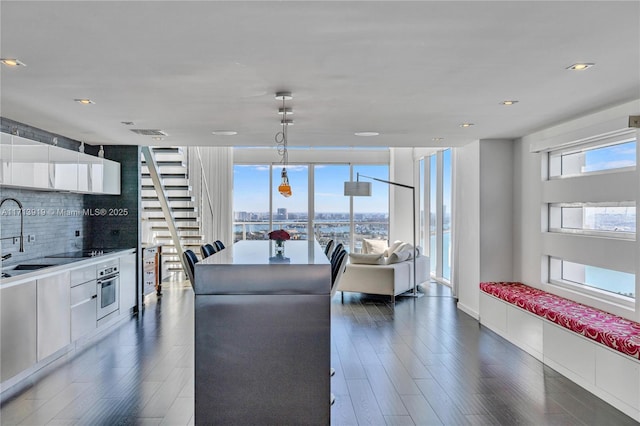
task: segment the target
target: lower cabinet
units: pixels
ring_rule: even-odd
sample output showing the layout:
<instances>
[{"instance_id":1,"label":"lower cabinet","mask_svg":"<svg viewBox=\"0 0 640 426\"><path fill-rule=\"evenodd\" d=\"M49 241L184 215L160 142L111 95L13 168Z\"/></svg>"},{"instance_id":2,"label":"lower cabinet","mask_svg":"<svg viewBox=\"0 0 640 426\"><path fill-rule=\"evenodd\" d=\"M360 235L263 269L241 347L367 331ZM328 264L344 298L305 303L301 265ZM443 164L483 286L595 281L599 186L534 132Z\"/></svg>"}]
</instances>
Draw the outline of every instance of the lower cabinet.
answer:
<instances>
[{"instance_id":1,"label":"lower cabinet","mask_svg":"<svg viewBox=\"0 0 640 426\"><path fill-rule=\"evenodd\" d=\"M71 298L70 302L71 308L71 341L74 341L95 330L96 326L97 300L97 288L96 279L75 286L71 288ZM94 277L95 275L95 266L94 269Z\"/></svg>"},{"instance_id":2,"label":"lower cabinet","mask_svg":"<svg viewBox=\"0 0 640 426\"><path fill-rule=\"evenodd\" d=\"M36 280L0 289L0 381L4 381L12 377L36 363Z\"/></svg>"},{"instance_id":3,"label":"lower cabinet","mask_svg":"<svg viewBox=\"0 0 640 426\"><path fill-rule=\"evenodd\" d=\"M40 361L59 350L68 345L71 341L70 318L71 314L70 303L70 274L69 271L37 280L37 360Z\"/></svg>"},{"instance_id":4,"label":"lower cabinet","mask_svg":"<svg viewBox=\"0 0 640 426\"><path fill-rule=\"evenodd\" d=\"M137 290L136 259L136 254L131 254L120 257L120 293L119 291L120 297L119 304L120 314L130 314L137 303Z\"/></svg>"}]
</instances>

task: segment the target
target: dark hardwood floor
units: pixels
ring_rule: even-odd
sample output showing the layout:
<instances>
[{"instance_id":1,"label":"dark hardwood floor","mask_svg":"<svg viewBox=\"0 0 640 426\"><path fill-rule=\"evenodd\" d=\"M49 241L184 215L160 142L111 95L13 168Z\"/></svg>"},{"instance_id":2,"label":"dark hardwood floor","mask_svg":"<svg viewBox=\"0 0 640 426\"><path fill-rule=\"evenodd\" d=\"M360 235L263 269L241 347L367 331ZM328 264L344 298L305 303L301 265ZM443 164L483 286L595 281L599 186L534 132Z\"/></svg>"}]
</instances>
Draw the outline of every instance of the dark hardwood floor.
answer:
<instances>
[{"instance_id":1,"label":"dark hardwood floor","mask_svg":"<svg viewBox=\"0 0 640 426\"><path fill-rule=\"evenodd\" d=\"M399 297L395 307L389 305L388 298L346 293L344 305L336 295L332 305L332 366L337 370L331 385L337 400L332 408L332 425L464 425L487 424L520 425L632 425L636 422L488 330L457 309L447 287L432 283L425 287L426 296L418 299ZM164 295L157 301L153 295L142 313L101 338L95 345L70 355L25 384L24 389L2 402L0 409L0 425L53 425L193 425L193 293L182 281L164 287Z\"/></svg>"}]
</instances>

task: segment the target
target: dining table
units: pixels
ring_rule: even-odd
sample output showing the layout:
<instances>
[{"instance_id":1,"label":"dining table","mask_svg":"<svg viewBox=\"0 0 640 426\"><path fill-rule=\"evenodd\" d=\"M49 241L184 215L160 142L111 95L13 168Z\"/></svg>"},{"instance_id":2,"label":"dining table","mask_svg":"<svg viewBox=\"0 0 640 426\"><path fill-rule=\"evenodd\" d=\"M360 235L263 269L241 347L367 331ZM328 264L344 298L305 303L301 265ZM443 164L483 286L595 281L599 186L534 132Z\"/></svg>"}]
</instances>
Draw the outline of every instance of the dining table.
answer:
<instances>
[{"instance_id":1,"label":"dining table","mask_svg":"<svg viewBox=\"0 0 640 426\"><path fill-rule=\"evenodd\" d=\"M282 252L273 240L242 240L196 263L194 270L195 354L195 424L251 425L266 424L291 425L330 425L330 375L331 307L330 303L331 265L320 244L313 240L286 240Z\"/></svg>"}]
</instances>

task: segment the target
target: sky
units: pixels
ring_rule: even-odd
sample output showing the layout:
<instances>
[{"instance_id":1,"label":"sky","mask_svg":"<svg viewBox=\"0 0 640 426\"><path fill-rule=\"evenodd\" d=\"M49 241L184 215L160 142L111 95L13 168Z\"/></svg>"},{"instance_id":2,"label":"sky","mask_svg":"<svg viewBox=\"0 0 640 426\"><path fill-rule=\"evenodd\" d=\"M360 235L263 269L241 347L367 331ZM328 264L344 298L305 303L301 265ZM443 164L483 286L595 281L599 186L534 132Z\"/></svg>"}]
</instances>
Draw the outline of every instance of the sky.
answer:
<instances>
[{"instance_id":1,"label":"sky","mask_svg":"<svg viewBox=\"0 0 640 426\"><path fill-rule=\"evenodd\" d=\"M269 210L269 165L234 165L234 211L265 212ZM343 195L345 181L349 181L349 165L316 165L314 170L315 176L315 209L316 213L349 212L349 198ZM293 194L291 198L285 198L276 191L281 179L281 166L274 166L273 171L274 188L273 209L285 208L290 212L306 212L308 207L308 179L309 171L307 165L288 165L287 170L288 178ZM358 212L388 212L388 184L372 181L372 197L354 197L354 210ZM389 180L388 165L356 165L354 169L354 174L358 172L365 175ZM361 180L371 180L363 178Z\"/></svg>"},{"instance_id":2,"label":"sky","mask_svg":"<svg viewBox=\"0 0 640 426\"><path fill-rule=\"evenodd\" d=\"M636 141L632 141L624 143L586 151L585 156L585 164L584 171L587 172L625 167L636 166Z\"/></svg>"},{"instance_id":3,"label":"sky","mask_svg":"<svg viewBox=\"0 0 640 426\"><path fill-rule=\"evenodd\" d=\"M234 211L265 212L269 210L269 165L234 165ZM349 180L349 165L315 165L315 213L347 213L349 209L349 197L343 196L344 182ZM287 173L293 196L286 199L276 191L281 179L281 166L273 166L274 193L273 198L274 202L273 207L275 212L278 208L285 208L291 213L308 211L308 180L309 170L307 165L288 165ZM362 177L361 180L372 182L372 197L354 197L354 211L365 213L388 213L389 193L389 185ZM446 211L451 213L451 150L445 150L443 154L443 170L444 176L443 199ZM389 180L389 167L385 165L354 165L354 181L356 173L363 175ZM426 159L432 166L432 179L435 179L435 155ZM435 206L435 193L432 193L432 206Z\"/></svg>"}]
</instances>

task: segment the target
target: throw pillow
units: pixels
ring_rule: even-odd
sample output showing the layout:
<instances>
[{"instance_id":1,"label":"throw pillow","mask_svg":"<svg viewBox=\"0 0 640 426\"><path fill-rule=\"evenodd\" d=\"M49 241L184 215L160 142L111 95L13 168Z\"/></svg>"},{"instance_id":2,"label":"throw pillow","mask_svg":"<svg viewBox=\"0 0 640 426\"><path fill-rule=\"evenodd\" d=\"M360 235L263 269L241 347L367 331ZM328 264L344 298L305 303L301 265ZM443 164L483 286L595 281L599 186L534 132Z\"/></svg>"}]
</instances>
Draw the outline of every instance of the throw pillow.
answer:
<instances>
[{"instance_id":1,"label":"throw pillow","mask_svg":"<svg viewBox=\"0 0 640 426\"><path fill-rule=\"evenodd\" d=\"M386 264L389 264L398 263L409 259L411 255L411 251L396 251L386 258Z\"/></svg>"},{"instance_id":2,"label":"throw pillow","mask_svg":"<svg viewBox=\"0 0 640 426\"><path fill-rule=\"evenodd\" d=\"M393 244L388 247L383 253L385 257L389 257L400 245L404 244L402 241L398 240L396 240Z\"/></svg>"},{"instance_id":3,"label":"throw pillow","mask_svg":"<svg viewBox=\"0 0 640 426\"><path fill-rule=\"evenodd\" d=\"M362 252L366 254L382 254L387 248L387 244L386 240L376 239L363 239L362 248Z\"/></svg>"},{"instance_id":4,"label":"throw pillow","mask_svg":"<svg viewBox=\"0 0 640 426\"><path fill-rule=\"evenodd\" d=\"M350 263L355 264L370 264L374 265L379 264L383 264L383 254L368 254L350 253L349 255Z\"/></svg>"},{"instance_id":5,"label":"throw pillow","mask_svg":"<svg viewBox=\"0 0 640 426\"><path fill-rule=\"evenodd\" d=\"M409 254L409 258L411 258L413 254L413 245L408 243L404 243L400 245L394 250L394 253L403 252L408 252Z\"/></svg>"}]
</instances>

